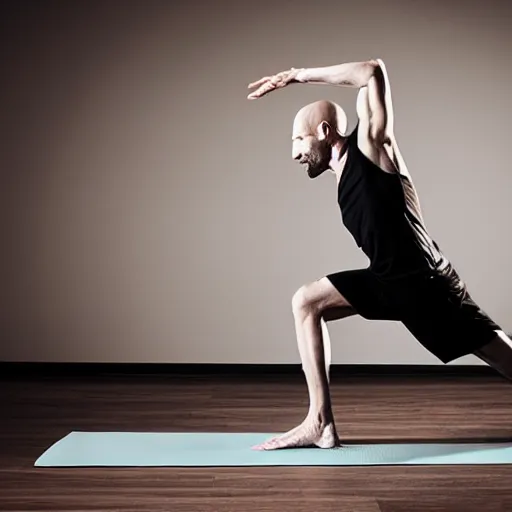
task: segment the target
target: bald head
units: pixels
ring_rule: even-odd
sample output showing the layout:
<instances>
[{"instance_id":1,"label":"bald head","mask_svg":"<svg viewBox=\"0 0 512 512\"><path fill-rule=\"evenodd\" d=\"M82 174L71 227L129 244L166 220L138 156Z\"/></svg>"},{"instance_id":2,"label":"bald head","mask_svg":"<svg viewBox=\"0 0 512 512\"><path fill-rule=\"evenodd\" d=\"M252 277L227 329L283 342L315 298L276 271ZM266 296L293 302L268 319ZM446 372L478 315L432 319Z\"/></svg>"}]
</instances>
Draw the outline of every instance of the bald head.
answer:
<instances>
[{"instance_id":1,"label":"bald head","mask_svg":"<svg viewBox=\"0 0 512 512\"><path fill-rule=\"evenodd\" d=\"M315 136L318 134L319 126L324 122L328 124L332 130L342 136L345 135L347 127L347 117L343 109L337 104L333 102L325 100L321 100L308 104L299 110L295 117L293 129L293 137L303 137L309 135Z\"/></svg>"},{"instance_id":2,"label":"bald head","mask_svg":"<svg viewBox=\"0 0 512 512\"><path fill-rule=\"evenodd\" d=\"M330 168L333 146L346 134L347 126L347 116L341 107L332 101L321 100L307 105L299 110L294 119L292 136L293 144L293 158L306 166L307 173L312 179Z\"/></svg>"}]
</instances>

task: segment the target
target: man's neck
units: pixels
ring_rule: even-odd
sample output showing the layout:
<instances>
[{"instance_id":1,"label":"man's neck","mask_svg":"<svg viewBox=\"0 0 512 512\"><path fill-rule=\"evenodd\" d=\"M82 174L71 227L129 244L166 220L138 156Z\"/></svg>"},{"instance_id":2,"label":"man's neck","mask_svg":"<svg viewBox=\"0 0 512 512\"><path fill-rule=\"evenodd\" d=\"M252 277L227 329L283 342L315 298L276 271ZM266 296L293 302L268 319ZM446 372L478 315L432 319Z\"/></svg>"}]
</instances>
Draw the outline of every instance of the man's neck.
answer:
<instances>
[{"instance_id":1,"label":"man's neck","mask_svg":"<svg viewBox=\"0 0 512 512\"><path fill-rule=\"evenodd\" d=\"M338 184L340 180L345 166L348 154L347 150L348 148L348 141L346 137L338 142L333 146L331 162L330 163L330 167L336 176Z\"/></svg>"}]
</instances>

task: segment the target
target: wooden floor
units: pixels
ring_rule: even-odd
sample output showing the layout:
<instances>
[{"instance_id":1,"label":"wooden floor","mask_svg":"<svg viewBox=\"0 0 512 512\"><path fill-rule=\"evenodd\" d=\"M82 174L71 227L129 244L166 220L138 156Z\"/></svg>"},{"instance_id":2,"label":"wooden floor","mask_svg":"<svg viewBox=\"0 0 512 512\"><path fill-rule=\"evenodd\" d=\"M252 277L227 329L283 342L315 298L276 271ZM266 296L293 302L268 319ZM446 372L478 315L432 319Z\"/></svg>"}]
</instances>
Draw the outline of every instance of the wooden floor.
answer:
<instances>
[{"instance_id":1,"label":"wooden floor","mask_svg":"<svg viewBox=\"0 0 512 512\"><path fill-rule=\"evenodd\" d=\"M0 396L0 511L142 511L323 512L479 512L512 511L512 465L442 466L196 468L111 468L107 469L33 468L34 461L45 449L72 430L259 432L285 431L302 421L309 403L302 374L293 375L184 377L154 376L106 376L2 381ZM343 439L354 442L402 440L507 440L512 438L512 385L499 376L451 377L434 376L400 377L333 377L333 398L338 429Z\"/></svg>"}]
</instances>

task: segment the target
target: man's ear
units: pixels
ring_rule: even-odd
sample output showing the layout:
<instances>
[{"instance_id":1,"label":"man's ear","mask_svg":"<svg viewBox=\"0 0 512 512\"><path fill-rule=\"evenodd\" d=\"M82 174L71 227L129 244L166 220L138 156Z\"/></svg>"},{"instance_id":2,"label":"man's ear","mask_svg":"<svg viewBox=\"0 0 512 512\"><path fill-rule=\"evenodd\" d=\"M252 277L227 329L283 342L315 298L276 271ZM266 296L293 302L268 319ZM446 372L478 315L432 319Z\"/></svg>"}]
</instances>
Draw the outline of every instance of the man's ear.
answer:
<instances>
[{"instance_id":1,"label":"man's ear","mask_svg":"<svg viewBox=\"0 0 512 512\"><path fill-rule=\"evenodd\" d=\"M317 127L317 136L318 140L325 140L330 138L331 134L331 129L330 125L326 121L322 121Z\"/></svg>"}]
</instances>

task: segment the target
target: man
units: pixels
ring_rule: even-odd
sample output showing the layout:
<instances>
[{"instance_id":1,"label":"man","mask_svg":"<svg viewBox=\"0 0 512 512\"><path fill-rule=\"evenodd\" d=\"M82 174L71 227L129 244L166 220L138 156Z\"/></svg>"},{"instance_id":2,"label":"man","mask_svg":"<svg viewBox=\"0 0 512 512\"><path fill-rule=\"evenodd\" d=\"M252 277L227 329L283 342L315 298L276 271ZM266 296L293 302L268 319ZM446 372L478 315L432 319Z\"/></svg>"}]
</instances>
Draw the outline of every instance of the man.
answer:
<instances>
[{"instance_id":1,"label":"man","mask_svg":"<svg viewBox=\"0 0 512 512\"><path fill-rule=\"evenodd\" d=\"M316 83L357 88L357 126L350 134L346 133L347 118L341 106L328 101L320 101L307 105L297 113L293 126L293 158L303 165L311 179L328 170L336 175L342 221L370 261L369 268L340 271L303 286L293 295L292 304L298 345L310 399L309 413L298 427L253 448L266 450L306 446L329 448L340 445L332 412L329 389L330 343L326 322L359 314L362 318L400 321L424 347L445 363L467 354L473 353L512 380L512 342L496 323L473 301L464 283L425 227L416 190L395 139L390 83L383 60L378 59L319 68L299 69L292 68L250 84L248 88L256 88L247 98L253 100L293 83Z\"/></svg>"}]
</instances>

